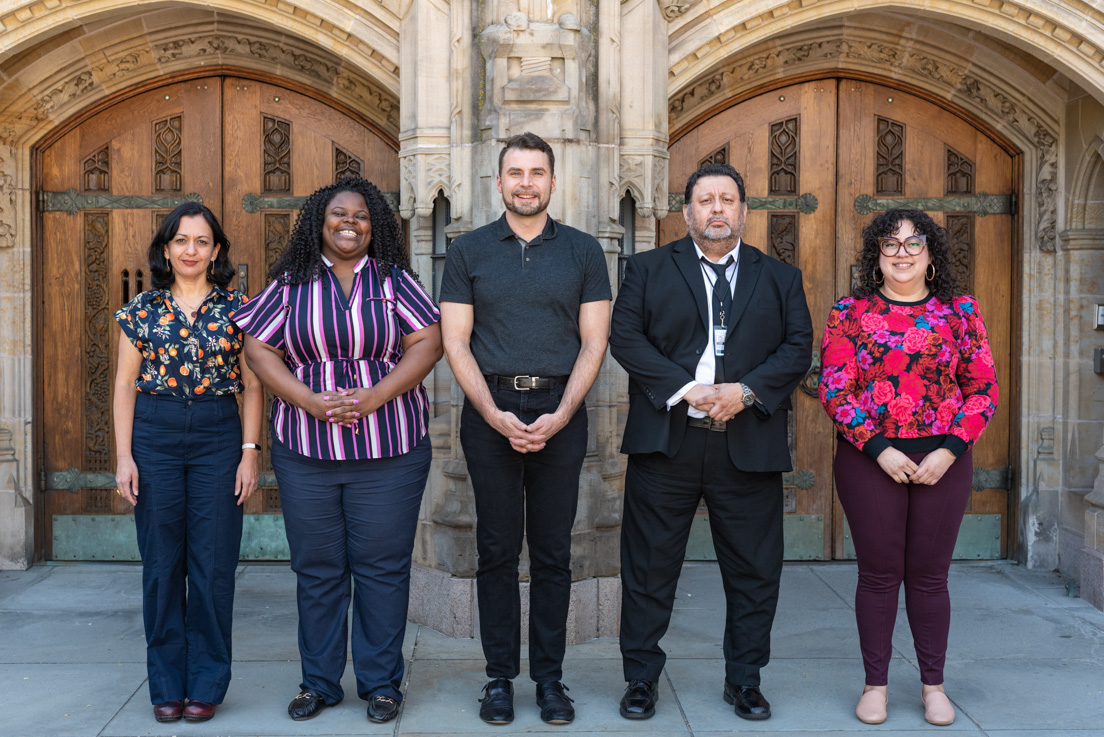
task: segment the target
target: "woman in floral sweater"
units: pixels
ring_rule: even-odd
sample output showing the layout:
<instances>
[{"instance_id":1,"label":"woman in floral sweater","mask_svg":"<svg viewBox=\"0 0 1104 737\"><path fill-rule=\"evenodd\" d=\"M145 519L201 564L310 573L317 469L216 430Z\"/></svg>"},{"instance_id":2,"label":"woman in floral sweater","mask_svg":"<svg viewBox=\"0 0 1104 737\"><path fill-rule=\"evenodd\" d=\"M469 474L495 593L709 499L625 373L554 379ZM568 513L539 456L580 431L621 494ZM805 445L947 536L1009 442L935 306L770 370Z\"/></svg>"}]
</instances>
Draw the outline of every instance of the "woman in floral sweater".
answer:
<instances>
[{"instance_id":1,"label":"woman in floral sweater","mask_svg":"<svg viewBox=\"0 0 1104 737\"><path fill-rule=\"evenodd\" d=\"M823 336L820 399L837 428L839 438L834 467L838 495L847 516L857 556L859 574L855 607L867 682L855 713L865 723L878 724L887 717L887 682L899 588L905 583L906 607L920 669L926 721L940 726L952 723L956 714L942 687L950 616L947 576L954 545L970 493L972 478L971 449L992 417L998 401L997 379L986 332L976 299L959 295L944 231L926 213L910 210L889 210L875 218L863 232L859 282L851 296L833 306Z\"/></svg>"}]
</instances>

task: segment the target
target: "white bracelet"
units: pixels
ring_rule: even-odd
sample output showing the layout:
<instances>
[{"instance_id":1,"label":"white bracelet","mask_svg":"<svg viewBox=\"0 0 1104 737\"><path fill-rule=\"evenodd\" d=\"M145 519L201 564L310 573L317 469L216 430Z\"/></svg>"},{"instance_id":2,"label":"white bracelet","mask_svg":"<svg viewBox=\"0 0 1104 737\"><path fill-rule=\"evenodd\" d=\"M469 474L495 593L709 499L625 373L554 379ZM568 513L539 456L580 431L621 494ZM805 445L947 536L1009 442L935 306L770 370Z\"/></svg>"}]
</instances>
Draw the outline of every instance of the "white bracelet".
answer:
<instances>
[{"instance_id":1,"label":"white bracelet","mask_svg":"<svg viewBox=\"0 0 1104 737\"><path fill-rule=\"evenodd\" d=\"M243 443L241 447L242 450L249 449L260 450L260 446L255 443Z\"/></svg>"}]
</instances>

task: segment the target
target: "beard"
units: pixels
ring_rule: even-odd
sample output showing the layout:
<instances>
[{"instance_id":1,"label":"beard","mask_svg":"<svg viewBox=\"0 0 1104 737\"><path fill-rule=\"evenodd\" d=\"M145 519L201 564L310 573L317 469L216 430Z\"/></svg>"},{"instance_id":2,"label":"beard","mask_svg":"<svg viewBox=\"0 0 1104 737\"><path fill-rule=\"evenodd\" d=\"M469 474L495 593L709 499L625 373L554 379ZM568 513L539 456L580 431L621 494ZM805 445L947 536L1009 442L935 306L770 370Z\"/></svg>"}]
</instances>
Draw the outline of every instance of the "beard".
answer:
<instances>
[{"instance_id":1,"label":"beard","mask_svg":"<svg viewBox=\"0 0 1104 737\"><path fill-rule=\"evenodd\" d=\"M521 216L528 217L535 216L546 210L550 202L550 195L546 198L542 198L538 191L536 201L530 201L519 204L516 198L516 192L509 197L503 197L505 208L509 211Z\"/></svg>"},{"instance_id":2,"label":"beard","mask_svg":"<svg viewBox=\"0 0 1104 737\"><path fill-rule=\"evenodd\" d=\"M727 218L715 216L708 219L704 227L700 227L695 223L689 225L688 229L692 238L702 251L708 255L722 256L728 253L737 245L742 227L742 223L738 222L735 228ZM722 230L711 230L708 224L712 222L723 222L726 227Z\"/></svg>"}]
</instances>

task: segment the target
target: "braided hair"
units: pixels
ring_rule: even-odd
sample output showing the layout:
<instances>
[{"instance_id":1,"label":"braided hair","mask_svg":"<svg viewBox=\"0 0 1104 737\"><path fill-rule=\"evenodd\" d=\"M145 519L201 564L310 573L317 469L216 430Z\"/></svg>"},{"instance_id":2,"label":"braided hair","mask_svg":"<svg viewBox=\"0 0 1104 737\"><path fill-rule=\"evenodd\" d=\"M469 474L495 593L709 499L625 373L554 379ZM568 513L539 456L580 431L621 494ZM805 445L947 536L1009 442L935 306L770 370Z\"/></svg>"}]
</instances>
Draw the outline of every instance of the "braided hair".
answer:
<instances>
[{"instance_id":1,"label":"braided hair","mask_svg":"<svg viewBox=\"0 0 1104 737\"><path fill-rule=\"evenodd\" d=\"M401 233L395 215L376 186L363 178L352 176L342 178L333 184L322 187L307 197L298 214L287 245L278 260L269 271L268 278L284 284L302 284L318 278L322 271L322 230L325 220L326 208L336 195L346 191L360 194L367 204L371 225L371 237L367 254L375 260L381 280L386 280L393 265L409 273L417 280L417 274L412 270L408 254L402 242Z\"/></svg>"},{"instance_id":2,"label":"braided hair","mask_svg":"<svg viewBox=\"0 0 1104 737\"><path fill-rule=\"evenodd\" d=\"M926 245L935 273L934 279L927 282L930 291L939 299L946 302L961 294L956 271L951 261L950 252L945 230L926 213L920 210L890 209L879 214L862 230L862 249L858 257L859 275L858 282L852 290L852 297L863 298L877 292L883 277L879 268L880 249L878 243L879 238L892 236L900 227L901 222L908 221L914 225L917 233L927 236Z\"/></svg>"}]
</instances>

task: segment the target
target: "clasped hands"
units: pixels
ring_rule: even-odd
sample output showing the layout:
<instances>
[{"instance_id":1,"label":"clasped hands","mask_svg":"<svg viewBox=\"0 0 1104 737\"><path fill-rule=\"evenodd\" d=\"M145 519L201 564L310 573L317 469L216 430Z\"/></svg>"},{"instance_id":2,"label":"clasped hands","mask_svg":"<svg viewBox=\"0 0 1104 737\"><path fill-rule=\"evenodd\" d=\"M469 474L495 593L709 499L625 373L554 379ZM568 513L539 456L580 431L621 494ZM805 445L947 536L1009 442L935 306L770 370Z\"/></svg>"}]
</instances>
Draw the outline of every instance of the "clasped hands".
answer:
<instances>
[{"instance_id":1,"label":"clasped hands","mask_svg":"<svg viewBox=\"0 0 1104 737\"><path fill-rule=\"evenodd\" d=\"M315 393L309 406L304 408L320 421L339 424L344 427L353 427L358 420L376 411L381 403L375 391L371 388L356 387L358 388L330 390Z\"/></svg>"},{"instance_id":2,"label":"clasped hands","mask_svg":"<svg viewBox=\"0 0 1104 737\"><path fill-rule=\"evenodd\" d=\"M711 419L719 421L727 421L746 408L743 402L743 387L740 382L733 383L709 384L697 384L684 394L683 398L693 408L706 412Z\"/></svg>"},{"instance_id":3,"label":"clasped hands","mask_svg":"<svg viewBox=\"0 0 1104 737\"><path fill-rule=\"evenodd\" d=\"M493 417L487 419L489 424L507 439L514 450L521 453L537 452L543 449L549 439L566 425L570 418L558 412L544 414L538 417L534 422L527 425L509 411L497 411Z\"/></svg>"},{"instance_id":4,"label":"clasped hands","mask_svg":"<svg viewBox=\"0 0 1104 737\"><path fill-rule=\"evenodd\" d=\"M957 458L947 448L939 448L925 456L919 464L911 460L907 455L893 447L888 447L877 456L877 463L896 483L912 483L930 485L937 483Z\"/></svg>"}]
</instances>

